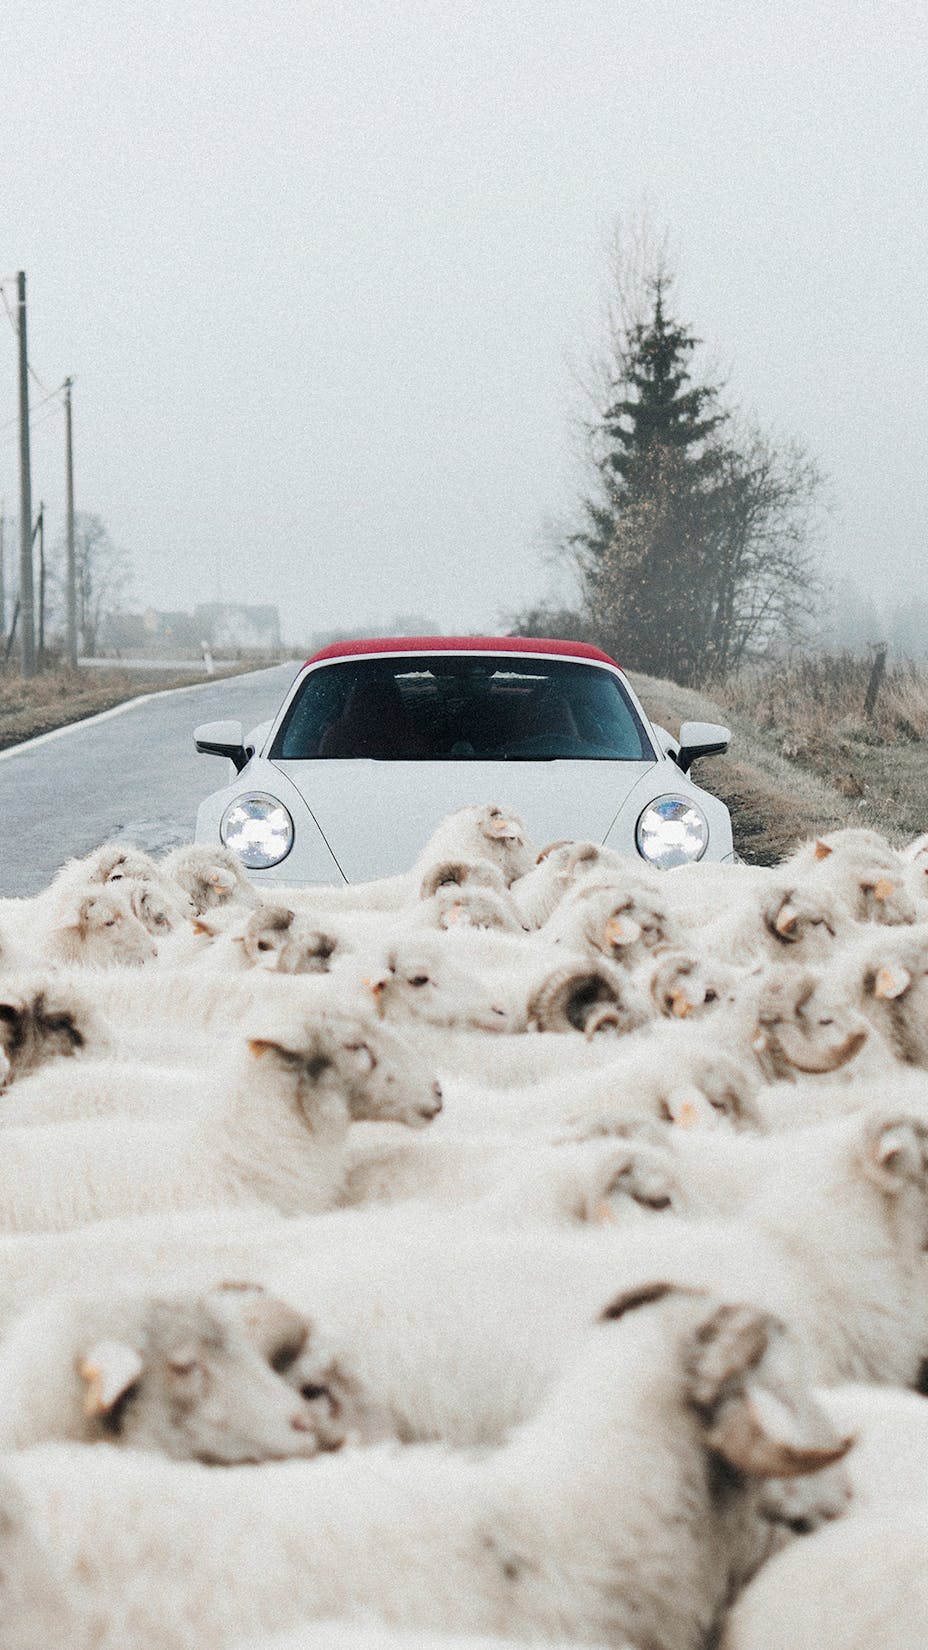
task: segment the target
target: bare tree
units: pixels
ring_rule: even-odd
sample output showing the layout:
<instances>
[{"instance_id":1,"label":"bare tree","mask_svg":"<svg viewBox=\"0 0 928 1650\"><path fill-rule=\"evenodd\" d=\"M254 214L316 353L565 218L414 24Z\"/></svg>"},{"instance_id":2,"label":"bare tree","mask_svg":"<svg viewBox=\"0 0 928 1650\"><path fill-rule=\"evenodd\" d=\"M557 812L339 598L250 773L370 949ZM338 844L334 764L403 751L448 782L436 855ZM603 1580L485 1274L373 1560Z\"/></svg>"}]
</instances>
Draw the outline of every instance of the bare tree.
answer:
<instances>
[{"instance_id":1,"label":"bare tree","mask_svg":"<svg viewBox=\"0 0 928 1650\"><path fill-rule=\"evenodd\" d=\"M104 620L118 610L131 585L131 564L127 552L115 545L101 517L91 512L77 512L75 516L75 549L77 626L80 652L86 656L95 654L99 630ZM64 540L60 538L55 547L54 597L56 621L62 623L64 614L64 567L66 548Z\"/></svg>"}]
</instances>

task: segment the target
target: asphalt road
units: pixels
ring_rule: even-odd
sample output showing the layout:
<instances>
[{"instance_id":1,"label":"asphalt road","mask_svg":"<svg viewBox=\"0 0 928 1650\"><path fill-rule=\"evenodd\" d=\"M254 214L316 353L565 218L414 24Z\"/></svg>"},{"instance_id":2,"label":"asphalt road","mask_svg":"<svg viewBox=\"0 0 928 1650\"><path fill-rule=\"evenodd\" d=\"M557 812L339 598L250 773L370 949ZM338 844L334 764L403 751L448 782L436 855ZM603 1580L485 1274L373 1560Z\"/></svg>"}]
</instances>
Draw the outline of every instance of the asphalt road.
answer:
<instances>
[{"instance_id":1,"label":"asphalt road","mask_svg":"<svg viewBox=\"0 0 928 1650\"><path fill-rule=\"evenodd\" d=\"M126 707L0 754L0 896L30 895L44 888L65 859L86 853L107 840L129 841L156 854L193 838L197 806L204 796L224 783L230 771L227 762L195 753L191 732L201 722L240 717L245 732L274 713L298 667L290 664L130 702Z\"/></svg>"}]
</instances>

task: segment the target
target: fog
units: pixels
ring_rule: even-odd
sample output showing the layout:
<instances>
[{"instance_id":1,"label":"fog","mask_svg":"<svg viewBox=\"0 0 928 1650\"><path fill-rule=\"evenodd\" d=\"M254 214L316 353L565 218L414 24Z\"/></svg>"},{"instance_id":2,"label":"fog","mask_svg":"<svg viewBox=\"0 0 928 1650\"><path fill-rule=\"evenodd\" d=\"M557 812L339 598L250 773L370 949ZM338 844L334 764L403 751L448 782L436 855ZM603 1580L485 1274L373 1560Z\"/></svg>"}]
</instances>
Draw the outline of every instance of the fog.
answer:
<instances>
[{"instance_id":1,"label":"fog","mask_svg":"<svg viewBox=\"0 0 928 1650\"><path fill-rule=\"evenodd\" d=\"M921 1L783 0L774 8L755 0L306 0L259 7L236 0L196 0L195 5L36 0L5 11L0 75L2 278L27 270L31 361L48 389L73 374L77 507L99 513L134 561L133 606L181 607L217 599L279 602L288 641L327 627L375 628L399 611L423 614L444 631L496 628L503 613L542 596L550 579L537 548L545 519L570 514L579 484L572 421L579 407L576 369L598 345L610 226L643 210L669 230L678 277L674 304L728 380L728 394L774 433L801 438L830 478L829 563L877 599L928 595L925 385L928 381L924 98L928 24ZM46 500L51 537L63 526L63 422L54 400L35 412L33 498ZM9 515L18 508L15 338L0 312L0 489Z\"/></svg>"}]
</instances>

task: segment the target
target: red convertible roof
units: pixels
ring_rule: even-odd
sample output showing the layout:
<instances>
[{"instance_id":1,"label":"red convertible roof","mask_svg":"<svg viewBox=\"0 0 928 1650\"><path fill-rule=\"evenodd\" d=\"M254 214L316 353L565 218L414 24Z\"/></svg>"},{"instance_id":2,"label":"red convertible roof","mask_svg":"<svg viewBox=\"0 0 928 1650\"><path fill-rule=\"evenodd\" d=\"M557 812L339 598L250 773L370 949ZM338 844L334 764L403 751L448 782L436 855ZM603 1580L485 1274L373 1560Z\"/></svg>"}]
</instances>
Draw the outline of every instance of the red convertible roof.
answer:
<instances>
[{"instance_id":1,"label":"red convertible roof","mask_svg":"<svg viewBox=\"0 0 928 1650\"><path fill-rule=\"evenodd\" d=\"M422 636L408 637L367 638L331 644L314 654L306 663L313 664L326 660L344 658L367 654L454 651L522 652L532 654L557 654L590 659L620 668L609 655L589 644L558 639L532 638L517 636L486 637L482 636Z\"/></svg>"}]
</instances>

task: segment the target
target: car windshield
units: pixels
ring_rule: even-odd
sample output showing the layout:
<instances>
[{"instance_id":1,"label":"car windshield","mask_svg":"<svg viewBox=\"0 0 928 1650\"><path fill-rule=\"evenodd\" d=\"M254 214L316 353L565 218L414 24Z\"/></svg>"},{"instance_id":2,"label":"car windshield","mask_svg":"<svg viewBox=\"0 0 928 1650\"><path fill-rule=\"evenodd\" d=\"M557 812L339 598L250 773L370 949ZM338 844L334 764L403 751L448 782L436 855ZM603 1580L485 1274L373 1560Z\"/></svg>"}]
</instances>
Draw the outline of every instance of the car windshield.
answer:
<instances>
[{"instance_id":1,"label":"car windshield","mask_svg":"<svg viewBox=\"0 0 928 1650\"><path fill-rule=\"evenodd\" d=\"M655 759L639 716L615 673L601 666L568 660L450 653L433 655L350 658L309 671L290 705L272 748L271 758L287 760L366 758L397 761L594 759L634 761Z\"/></svg>"}]
</instances>

